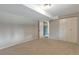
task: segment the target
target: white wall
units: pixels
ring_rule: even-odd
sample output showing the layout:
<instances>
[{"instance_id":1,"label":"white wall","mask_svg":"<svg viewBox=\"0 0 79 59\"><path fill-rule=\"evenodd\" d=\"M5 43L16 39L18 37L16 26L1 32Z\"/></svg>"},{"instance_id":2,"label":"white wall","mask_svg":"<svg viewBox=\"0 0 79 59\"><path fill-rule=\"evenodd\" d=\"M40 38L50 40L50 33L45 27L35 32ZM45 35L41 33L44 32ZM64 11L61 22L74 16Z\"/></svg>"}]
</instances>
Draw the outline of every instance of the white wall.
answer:
<instances>
[{"instance_id":1,"label":"white wall","mask_svg":"<svg viewBox=\"0 0 79 59\"><path fill-rule=\"evenodd\" d=\"M38 24L37 26L36 21L32 20L28 20L28 17L26 17L19 15L13 14L6 12L0 12L0 49L14 45L18 43L20 43L28 41L35 39L37 39L38 35L38 26L37 28Z\"/></svg>"},{"instance_id":2,"label":"white wall","mask_svg":"<svg viewBox=\"0 0 79 59\"><path fill-rule=\"evenodd\" d=\"M34 25L28 25L14 24L0 24L0 48L4 48L11 45L16 45L14 44L20 43L26 41L24 42L32 40L37 38L37 27Z\"/></svg>"}]
</instances>

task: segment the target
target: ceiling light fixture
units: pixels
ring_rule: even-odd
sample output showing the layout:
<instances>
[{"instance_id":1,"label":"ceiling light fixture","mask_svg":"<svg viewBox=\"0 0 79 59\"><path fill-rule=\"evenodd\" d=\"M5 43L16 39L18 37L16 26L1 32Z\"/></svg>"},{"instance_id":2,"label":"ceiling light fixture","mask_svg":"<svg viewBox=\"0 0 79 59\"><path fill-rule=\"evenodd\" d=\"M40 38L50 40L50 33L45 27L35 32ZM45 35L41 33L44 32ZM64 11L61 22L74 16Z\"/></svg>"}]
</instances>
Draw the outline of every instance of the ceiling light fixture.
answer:
<instances>
[{"instance_id":1,"label":"ceiling light fixture","mask_svg":"<svg viewBox=\"0 0 79 59\"><path fill-rule=\"evenodd\" d=\"M54 6L53 4L44 4L40 6L43 8L41 9L48 9Z\"/></svg>"}]
</instances>

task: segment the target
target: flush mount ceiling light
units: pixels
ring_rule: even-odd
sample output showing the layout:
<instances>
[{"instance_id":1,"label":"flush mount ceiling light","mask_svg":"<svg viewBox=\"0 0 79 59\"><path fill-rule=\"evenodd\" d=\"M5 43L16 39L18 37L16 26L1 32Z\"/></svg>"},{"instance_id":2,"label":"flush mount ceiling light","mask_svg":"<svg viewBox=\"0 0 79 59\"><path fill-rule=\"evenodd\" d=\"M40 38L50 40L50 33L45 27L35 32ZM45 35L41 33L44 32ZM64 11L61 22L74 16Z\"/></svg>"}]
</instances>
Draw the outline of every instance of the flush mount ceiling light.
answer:
<instances>
[{"instance_id":1,"label":"flush mount ceiling light","mask_svg":"<svg viewBox=\"0 0 79 59\"><path fill-rule=\"evenodd\" d=\"M46 9L48 9L54 6L53 4L45 4L41 5L41 8L45 10Z\"/></svg>"}]
</instances>

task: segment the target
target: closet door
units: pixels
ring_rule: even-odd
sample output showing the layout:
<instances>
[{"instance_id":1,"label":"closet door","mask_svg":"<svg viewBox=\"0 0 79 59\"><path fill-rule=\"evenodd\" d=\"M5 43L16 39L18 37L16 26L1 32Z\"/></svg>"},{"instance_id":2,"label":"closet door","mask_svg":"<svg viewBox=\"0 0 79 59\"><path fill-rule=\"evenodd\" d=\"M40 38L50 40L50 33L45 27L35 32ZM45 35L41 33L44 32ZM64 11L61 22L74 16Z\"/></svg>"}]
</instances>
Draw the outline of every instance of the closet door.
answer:
<instances>
[{"instance_id":1,"label":"closet door","mask_svg":"<svg viewBox=\"0 0 79 59\"><path fill-rule=\"evenodd\" d=\"M65 42L66 38L66 19L60 19L59 22L59 38L60 40L64 40Z\"/></svg>"},{"instance_id":2,"label":"closet door","mask_svg":"<svg viewBox=\"0 0 79 59\"><path fill-rule=\"evenodd\" d=\"M73 18L69 18L61 19L60 22L60 31L59 36L60 34L60 39L65 41L72 42L77 42L77 18L75 17L71 17Z\"/></svg>"}]
</instances>

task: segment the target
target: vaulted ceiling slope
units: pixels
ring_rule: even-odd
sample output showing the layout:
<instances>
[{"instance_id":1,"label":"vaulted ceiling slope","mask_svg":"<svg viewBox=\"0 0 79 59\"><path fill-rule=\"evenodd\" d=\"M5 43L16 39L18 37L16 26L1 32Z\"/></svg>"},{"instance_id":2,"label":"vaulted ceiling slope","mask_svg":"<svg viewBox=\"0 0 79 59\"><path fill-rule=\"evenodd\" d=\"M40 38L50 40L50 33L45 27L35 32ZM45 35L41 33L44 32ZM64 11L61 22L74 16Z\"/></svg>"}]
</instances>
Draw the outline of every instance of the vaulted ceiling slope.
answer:
<instances>
[{"instance_id":1,"label":"vaulted ceiling slope","mask_svg":"<svg viewBox=\"0 0 79 59\"><path fill-rule=\"evenodd\" d=\"M33 10L32 9L25 6L21 4L0 4L0 22L3 23L1 22L6 23L12 23L25 24L34 24L38 21L36 20L46 20L50 19L46 16Z\"/></svg>"},{"instance_id":2,"label":"vaulted ceiling slope","mask_svg":"<svg viewBox=\"0 0 79 59\"><path fill-rule=\"evenodd\" d=\"M25 24L36 24L38 20L55 20L52 18L57 16L59 17L70 16L68 15L79 13L79 5L77 4L54 4L54 6L47 9L42 8L44 9L41 8L42 4L0 4L0 22L3 23L10 23Z\"/></svg>"},{"instance_id":3,"label":"vaulted ceiling slope","mask_svg":"<svg viewBox=\"0 0 79 59\"><path fill-rule=\"evenodd\" d=\"M64 17L65 16L69 16L73 14L78 14L79 12L79 4L55 4L54 6L50 8L45 10L51 17L54 16Z\"/></svg>"},{"instance_id":4,"label":"vaulted ceiling slope","mask_svg":"<svg viewBox=\"0 0 79 59\"><path fill-rule=\"evenodd\" d=\"M33 5L35 4L32 4L28 5L24 5L26 6L44 15L50 18L50 20L53 20L61 18L68 16L79 14L79 4L51 4L51 5L50 7L48 3L48 7L50 8L45 8L47 7L43 5L45 4L37 4Z\"/></svg>"}]
</instances>

